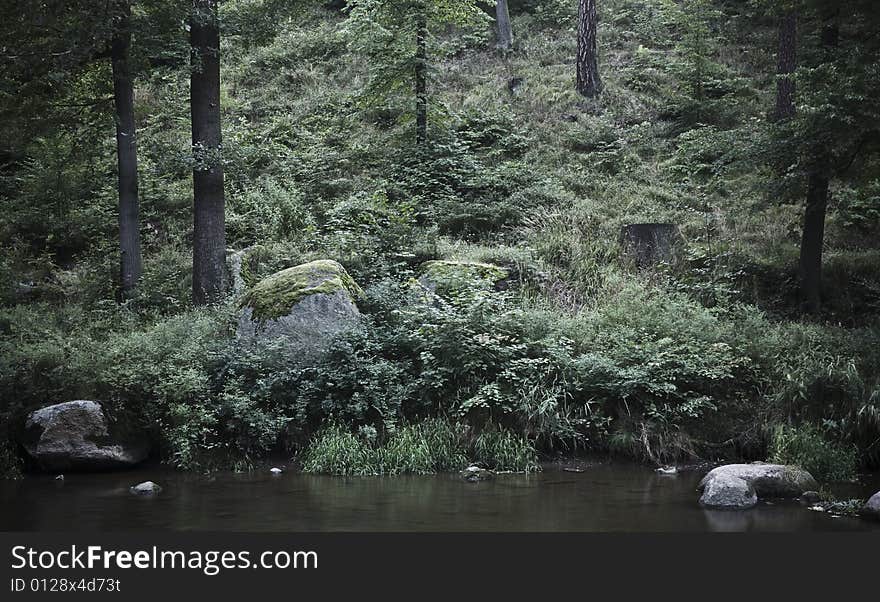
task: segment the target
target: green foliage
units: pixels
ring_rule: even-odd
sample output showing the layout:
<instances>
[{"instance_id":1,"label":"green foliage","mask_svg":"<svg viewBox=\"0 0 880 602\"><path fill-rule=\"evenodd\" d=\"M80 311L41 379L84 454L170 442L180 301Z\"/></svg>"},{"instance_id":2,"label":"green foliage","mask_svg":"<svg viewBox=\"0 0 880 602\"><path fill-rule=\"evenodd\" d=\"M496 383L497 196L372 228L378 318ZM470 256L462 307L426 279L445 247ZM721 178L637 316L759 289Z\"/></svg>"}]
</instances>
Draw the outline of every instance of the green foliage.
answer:
<instances>
[{"instance_id":1,"label":"green foliage","mask_svg":"<svg viewBox=\"0 0 880 602\"><path fill-rule=\"evenodd\" d=\"M405 425L396 430L383 442L377 441L375 430L363 426L356 435L337 424L333 424L320 432L302 454L303 470L307 472L348 475L393 474L411 473L422 474L459 470L465 466L467 460L462 429L455 424L442 420L431 420L415 425Z\"/></svg>"},{"instance_id":2,"label":"green foliage","mask_svg":"<svg viewBox=\"0 0 880 602\"><path fill-rule=\"evenodd\" d=\"M360 97L362 107L382 110L394 116L405 116L411 121L413 114L416 65L419 61L416 33L424 23L426 44L435 45L432 34L438 30L452 25L466 26L487 18L473 0L395 0L390 2L375 0L354 0L347 8L349 15L345 30L353 47L369 59L369 79ZM432 48L426 50L426 76L434 60L428 59L437 52Z\"/></svg>"},{"instance_id":3,"label":"green foliage","mask_svg":"<svg viewBox=\"0 0 880 602\"><path fill-rule=\"evenodd\" d=\"M477 461L485 464L497 471L530 472L540 470L537 453L533 445L527 440L510 431L489 429L483 432L477 437L474 446Z\"/></svg>"},{"instance_id":4,"label":"green foliage","mask_svg":"<svg viewBox=\"0 0 880 602\"><path fill-rule=\"evenodd\" d=\"M796 427L781 425L775 429L770 450L770 461L776 463L798 465L810 472L819 481L837 481L850 480L855 476L857 463L855 449L829 441L817 427L806 423Z\"/></svg>"},{"instance_id":5,"label":"green foliage","mask_svg":"<svg viewBox=\"0 0 880 602\"><path fill-rule=\"evenodd\" d=\"M303 471L342 475L365 475L449 472L463 469L468 464L469 448L467 429L457 423L438 418L411 425L402 425L380 440L375 429L362 426L356 434L337 423L332 424L319 432L302 453ZM478 435L472 446L476 459L502 471L527 472L539 470L536 452L530 443L512 432L491 430Z\"/></svg>"},{"instance_id":6,"label":"green foliage","mask_svg":"<svg viewBox=\"0 0 880 602\"><path fill-rule=\"evenodd\" d=\"M22 461L15 448L15 444L11 440L7 439L0 442L0 479L8 479L13 480L21 478L22 474Z\"/></svg>"},{"instance_id":7,"label":"green foliage","mask_svg":"<svg viewBox=\"0 0 880 602\"><path fill-rule=\"evenodd\" d=\"M864 134L877 130L877 49L869 3L846 0L843 46L830 62L817 51L818 18L809 4L802 17L797 119L772 126L765 119L775 90L775 22L762 5L700 0L611 0L600 2L600 56L608 86L603 98L585 106L573 89L575 2L528 0L513 8L516 51L501 57L490 50L494 33L473 2L356 1L345 11L268 0L223 2L223 116L228 242L247 251L241 272L247 289L272 273L314 260L338 260L366 291L359 303L365 326L337 337L319 357L295 357L276 345L239 346L231 336L232 306L199 311L191 308L191 160L186 39L182 27L189 7L149 1L134 4L137 117L144 273L136 298L117 305L116 192L110 69L107 60L81 60L105 43L108 30L85 2L66 2L64 10L33 10L66 32L67 47L34 29L31 17L0 25L21 60L0 63L0 354L0 421L13 426L33 407L81 397L100 399L116 414L151 432L167 462L182 468L244 467L271 451L296 451L322 431L312 448L321 471L359 473L453 470L468 458L522 471L534 462L533 449L609 450L657 463L693 455L767 457L766 423L819 424L825 445L804 437L821 454L855 446L862 465L880 466L880 361L876 142ZM817 324L798 321L795 285L804 172L813 166L817 139L826 143L835 171L825 244L825 313ZM641 222L677 223L689 245L680 266L656 272L633 274L620 259L620 227ZM476 295L442 294L426 303L408 284L428 259L500 264L509 275L502 286L475 286ZM411 144L416 21L421 11L427 18L431 136L416 150ZM779 178L770 167L786 158L788 170Z\"/></svg>"}]
</instances>

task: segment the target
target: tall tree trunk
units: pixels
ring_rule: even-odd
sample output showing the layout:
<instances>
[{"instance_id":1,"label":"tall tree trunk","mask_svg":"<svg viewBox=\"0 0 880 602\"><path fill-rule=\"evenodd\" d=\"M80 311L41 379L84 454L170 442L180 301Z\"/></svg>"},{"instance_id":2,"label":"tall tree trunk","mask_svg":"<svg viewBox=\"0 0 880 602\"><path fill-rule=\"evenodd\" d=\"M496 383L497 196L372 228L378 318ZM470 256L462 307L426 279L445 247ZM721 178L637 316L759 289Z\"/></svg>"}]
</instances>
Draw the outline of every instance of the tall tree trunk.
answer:
<instances>
[{"instance_id":1,"label":"tall tree trunk","mask_svg":"<svg viewBox=\"0 0 880 602\"><path fill-rule=\"evenodd\" d=\"M828 200L831 168L831 159L827 149L821 141L817 140L809 176L799 263L801 292L804 311L815 314L819 312L821 305L822 281L822 257L823 251L825 219ZM820 38L820 44L825 53L825 61L830 61L839 43L839 22L840 8L830 10L823 14L823 27Z\"/></svg>"},{"instance_id":2,"label":"tall tree trunk","mask_svg":"<svg viewBox=\"0 0 880 602\"><path fill-rule=\"evenodd\" d=\"M512 50L513 40L512 28L510 20L508 4L507 0L496 0L496 6L497 40L497 48L506 51Z\"/></svg>"},{"instance_id":3,"label":"tall tree trunk","mask_svg":"<svg viewBox=\"0 0 880 602\"><path fill-rule=\"evenodd\" d=\"M821 274L825 219L829 190L829 179L822 172L817 170L810 174L809 179L803 227L800 256L801 290L804 310L809 313L817 313L821 306Z\"/></svg>"},{"instance_id":4,"label":"tall tree trunk","mask_svg":"<svg viewBox=\"0 0 880 602\"><path fill-rule=\"evenodd\" d=\"M130 297L142 273L142 262L139 227L139 207L136 138L133 95L133 82L130 60L131 33L130 28L130 0L122 0L119 4L119 12L111 47L111 59L114 93L118 173L118 214L120 257L120 291L123 298Z\"/></svg>"},{"instance_id":5,"label":"tall tree trunk","mask_svg":"<svg viewBox=\"0 0 880 602\"><path fill-rule=\"evenodd\" d=\"M190 28L191 58L191 112L193 152L195 161L193 171L194 200L193 267L193 299L196 304L204 304L219 300L226 291L228 278L226 263L224 178L221 156L220 93L220 43L217 0L193 0Z\"/></svg>"},{"instance_id":6,"label":"tall tree trunk","mask_svg":"<svg viewBox=\"0 0 880 602\"><path fill-rule=\"evenodd\" d=\"M427 21L423 8L417 23L416 42L415 81L416 111L416 144L423 144L427 138Z\"/></svg>"},{"instance_id":7,"label":"tall tree trunk","mask_svg":"<svg viewBox=\"0 0 880 602\"><path fill-rule=\"evenodd\" d=\"M776 120L786 120L792 118L795 114L795 83L791 76L795 72L797 65L797 14L796 10L790 10L780 20L778 29L777 86L776 105L774 116Z\"/></svg>"},{"instance_id":8,"label":"tall tree trunk","mask_svg":"<svg viewBox=\"0 0 880 602\"><path fill-rule=\"evenodd\" d=\"M597 56L597 19L596 0L579 0L578 15L578 29L576 67L577 80L576 85L578 92L584 96L590 98L598 96L604 88L599 74Z\"/></svg>"}]
</instances>

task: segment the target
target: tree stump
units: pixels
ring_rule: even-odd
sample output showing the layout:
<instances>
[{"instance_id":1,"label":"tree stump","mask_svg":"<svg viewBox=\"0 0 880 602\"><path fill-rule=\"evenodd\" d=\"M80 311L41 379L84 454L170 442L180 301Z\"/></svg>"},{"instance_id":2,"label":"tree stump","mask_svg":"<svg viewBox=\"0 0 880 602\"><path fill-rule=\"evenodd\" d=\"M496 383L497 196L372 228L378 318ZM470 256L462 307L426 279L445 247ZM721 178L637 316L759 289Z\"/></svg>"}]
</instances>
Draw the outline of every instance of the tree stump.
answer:
<instances>
[{"instance_id":1,"label":"tree stump","mask_svg":"<svg viewBox=\"0 0 880 602\"><path fill-rule=\"evenodd\" d=\"M640 268L649 268L661 263L673 263L676 258L676 251L682 241L682 238L677 225L666 223L642 223L626 225L622 228L621 237L622 246L626 255Z\"/></svg>"}]
</instances>

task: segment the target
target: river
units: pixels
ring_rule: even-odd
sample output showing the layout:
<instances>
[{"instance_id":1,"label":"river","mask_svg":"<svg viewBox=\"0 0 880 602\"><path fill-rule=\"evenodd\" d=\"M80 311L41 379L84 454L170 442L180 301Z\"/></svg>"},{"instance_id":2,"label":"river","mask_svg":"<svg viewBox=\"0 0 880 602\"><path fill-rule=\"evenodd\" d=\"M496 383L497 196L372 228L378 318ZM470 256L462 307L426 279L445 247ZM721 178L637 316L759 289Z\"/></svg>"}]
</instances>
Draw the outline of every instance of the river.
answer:
<instances>
[{"instance_id":1,"label":"river","mask_svg":"<svg viewBox=\"0 0 880 602\"><path fill-rule=\"evenodd\" d=\"M695 489L706 469L663 476L643 466L600 462L572 473L550 464L543 472L527 475L500 475L492 482L466 483L456 475L443 475L347 478L303 474L292 471L272 476L267 468L248 473L185 474L154 466L126 472L67 475L63 482L50 475L30 475L19 481L0 481L0 531L45 531L194 530L258 532L345 531L627 531L658 532L880 530L880 524L808 510L796 501L763 502L747 512L702 510ZM862 483L845 486L838 495L867 497L880 487L877 475ZM131 496L127 488L147 479L158 483L164 488L156 497Z\"/></svg>"}]
</instances>

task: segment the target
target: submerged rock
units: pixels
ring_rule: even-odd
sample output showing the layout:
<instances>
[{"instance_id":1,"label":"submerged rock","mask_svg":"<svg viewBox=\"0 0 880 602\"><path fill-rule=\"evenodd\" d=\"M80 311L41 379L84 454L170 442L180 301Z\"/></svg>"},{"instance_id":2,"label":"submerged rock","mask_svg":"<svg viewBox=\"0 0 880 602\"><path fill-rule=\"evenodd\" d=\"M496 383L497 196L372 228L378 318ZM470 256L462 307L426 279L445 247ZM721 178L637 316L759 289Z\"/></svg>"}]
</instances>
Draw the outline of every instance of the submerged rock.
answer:
<instances>
[{"instance_id":1,"label":"submerged rock","mask_svg":"<svg viewBox=\"0 0 880 602\"><path fill-rule=\"evenodd\" d=\"M870 498L862 508L860 512L862 516L876 520L880 520L880 490Z\"/></svg>"},{"instance_id":2,"label":"submerged rock","mask_svg":"<svg viewBox=\"0 0 880 602\"><path fill-rule=\"evenodd\" d=\"M806 491L800 496L800 500L802 504L806 505L811 506L816 504L822 500L821 496L818 492L814 491Z\"/></svg>"},{"instance_id":3,"label":"submerged rock","mask_svg":"<svg viewBox=\"0 0 880 602\"><path fill-rule=\"evenodd\" d=\"M125 433L109 421L100 403L86 400L77 400L48 406L35 411L28 416L21 442L26 451L43 469L52 471L73 470L101 470L130 467L146 459L149 449L147 442L140 436Z\"/></svg>"},{"instance_id":4,"label":"submerged rock","mask_svg":"<svg viewBox=\"0 0 880 602\"><path fill-rule=\"evenodd\" d=\"M295 337L311 345L319 344L341 331L351 327L359 322L360 313L354 300L364 293L340 264L331 260L317 260L280 271L258 282L242 299L238 327L238 337L267 339L282 336Z\"/></svg>"},{"instance_id":5,"label":"submerged rock","mask_svg":"<svg viewBox=\"0 0 880 602\"><path fill-rule=\"evenodd\" d=\"M444 295L465 293L477 290L493 290L501 287L501 283L510 276L508 271L501 267L487 263L445 260L434 260L423 263L421 267L422 276L418 280L422 287L431 293L436 293Z\"/></svg>"},{"instance_id":6,"label":"submerged rock","mask_svg":"<svg viewBox=\"0 0 880 602\"><path fill-rule=\"evenodd\" d=\"M792 498L799 497L806 491L818 489L818 485L810 473L796 466L758 463L754 464L734 464L722 466L711 470L701 481L697 489L702 493L700 504L706 507L713 508L746 509L753 507L759 498Z\"/></svg>"},{"instance_id":7,"label":"submerged rock","mask_svg":"<svg viewBox=\"0 0 880 602\"><path fill-rule=\"evenodd\" d=\"M151 481L146 481L134 486L130 487L130 492L135 495L154 495L159 493L162 488L157 484Z\"/></svg>"},{"instance_id":8,"label":"submerged rock","mask_svg":"<svg viewBox=\"0 0 880 602\"><path fill-rule=\"evenodd\" d=\"M493 479L495 475L493 471L474 465L472 465L463 470L460 474L464 480L471 482L484 481Z\"/></svg>"}]
</instances>

